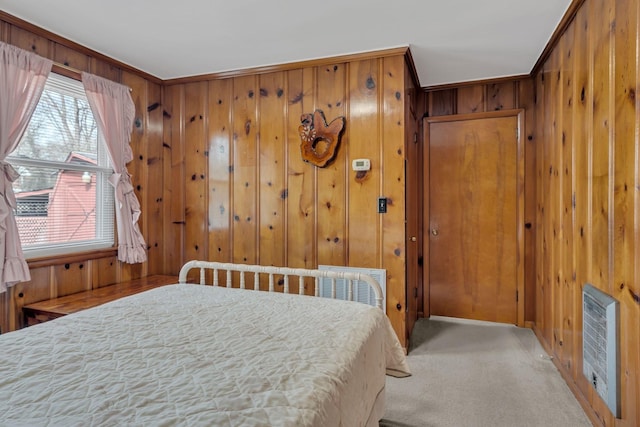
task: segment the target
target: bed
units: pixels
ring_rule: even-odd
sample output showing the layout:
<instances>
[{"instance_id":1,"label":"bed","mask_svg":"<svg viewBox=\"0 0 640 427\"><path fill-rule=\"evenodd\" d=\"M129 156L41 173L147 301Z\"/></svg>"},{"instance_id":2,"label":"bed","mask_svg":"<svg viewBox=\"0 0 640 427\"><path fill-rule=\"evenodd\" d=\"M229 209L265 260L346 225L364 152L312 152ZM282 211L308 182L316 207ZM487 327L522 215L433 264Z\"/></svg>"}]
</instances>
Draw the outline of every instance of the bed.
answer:
<instances>
[{"instance_id":1,"label":"bed","mask_svg":"<svg viewBox=\"0 0 640 427\"><path fill-rule=\"evenodd\" d=\"M357 302L302 295L310 285L318 295L318 280L323 277L331 279L333 297L336 293L336 280L344 280L349 289L356 280L364 281L374 288L378 305L381 300L379 285L369 276L351 273L191 261L182 268L178 283L154 289L48 322L0 336L0 425L191 425L268 426L377 426L384 413L385 373L397 376L410 375L403 351L386 315L379 308ZM262 288L273 292L255 291Z\"/></svg>"}]
</instances>

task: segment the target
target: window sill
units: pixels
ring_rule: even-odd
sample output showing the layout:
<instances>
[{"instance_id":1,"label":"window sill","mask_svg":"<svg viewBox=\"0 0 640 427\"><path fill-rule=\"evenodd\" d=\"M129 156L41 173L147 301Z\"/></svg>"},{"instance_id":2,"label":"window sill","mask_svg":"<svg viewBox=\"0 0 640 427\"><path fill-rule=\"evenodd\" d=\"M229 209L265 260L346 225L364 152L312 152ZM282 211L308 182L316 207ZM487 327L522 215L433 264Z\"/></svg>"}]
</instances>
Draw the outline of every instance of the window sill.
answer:
<instances>
[{"instance_id":1,"label":"window sill","mask_svg":"<svg viewBox=\"0 0 640 427\"><path fill-rule=\"evenodd\" d=\"M65 255L59 255L46 257L32 258L27 260L28 267L31 269L72 263L104 258L112 257L117 255L117 247L112 247L110 248L81 252Z\"/></svg>"}]
</instances>

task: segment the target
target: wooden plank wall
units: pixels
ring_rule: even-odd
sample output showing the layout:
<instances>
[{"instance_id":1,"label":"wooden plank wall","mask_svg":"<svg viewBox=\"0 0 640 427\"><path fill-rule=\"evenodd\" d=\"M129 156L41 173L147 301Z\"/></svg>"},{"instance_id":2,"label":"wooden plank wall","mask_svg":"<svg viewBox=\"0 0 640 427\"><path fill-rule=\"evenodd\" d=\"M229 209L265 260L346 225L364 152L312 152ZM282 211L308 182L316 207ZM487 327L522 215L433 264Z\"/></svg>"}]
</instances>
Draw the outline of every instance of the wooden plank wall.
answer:
<instances>
[{"instance_id":1,"label":"wooden plank wall","mask_svg":"<svg viewBox=\"0 0 640 427\"><path fill-rule=\"evenodd\" d=\"M494 111L514 109L523 109L526 142L524 146L525 150L525 209L524 218L525 226L524 235L525 305L525 323L530 324L535 320L535 261L534 257L535 243L535 235L534 231L536 186L535 173L535 149L536 145L534 135L534 85L532 79L524 78L479 82L472 84L449 85L445 88L438 88L428 89L424 101L424 109L429 117L460 114L479 113ZM428 312L428 292L423 302L427 307L419 307ZM428 169L428 164L423 166ZM428 204L428 198L424 202Z\"/></svg>"},{"instance_id":2,"label":"wooden plank wall","mask_svg":"<svg viewBox=\"0 0 640 427\"><path fill-rule=\"evenodd\" d=\"M405 154L405 57L397 54L393 56L357 60L325 65L311 65L296 69L171 84L166 87L163 101L165 166L171 169L171 176L165 176L163 195L165 214L169 219L165 224L164 266L167 271L174 271L185 261L190 259L314 268L321 264L387 269L387 312L399 337L405 341ZM340 116L346 117L346 127L335 161L325 168L318 168L301 160L298 130L301 114L323 109L328 122ZM351 161L358 158L370 158L372 169L362 175L351 170ZM376 210L378 196L388 197L388 213L379 215Z\"/></svg>"},{"instance_id":3,"label":"wooden plank wall","mask_svg":"<svg viewBox=\"0 0 640 427\"><path fill-rule=\"evenodd\" d=\"M553 356L562 374L582 402L595 425L627 427L640 425L640 154L639 146L640 105L636 95L639 83L638 44L640 3L628 0L586 0L535 77L536 99L537 171L536 258L536 333ZM620 305L620 371L622 416L616 420L582 374L582 315L581 294L584 283L590 283L618 300Z\"/></svg>"},{"instance_id":4,"label":"wooden plank wall","mask_svg":"<svg viewBox=\"0 0 640 427\"><path fill-rule=\"evenodd\" d=\"M93 254L59 259L49 262L33 263L31 269L32 280L15 286L7 293L0 295L0 327L3 332L21 327L23 323L21 308L25 304L102 286L116 282L164 272L163 261L164 252L163 223L164 212L162 188L159 184L163 182L163 157L162 134L161 82L118 64L60 37L0 13L0 40L33 52L78 71L87 71L124 84L132 88L132 95L136 108L135 126L131 142L134 158L128 165L134 187L142 208L142 214L139 223L148 246L148 263L134 265L122 264L118 262L113 252L107 256L103 254Z\"/></svg>"}]
</instances>

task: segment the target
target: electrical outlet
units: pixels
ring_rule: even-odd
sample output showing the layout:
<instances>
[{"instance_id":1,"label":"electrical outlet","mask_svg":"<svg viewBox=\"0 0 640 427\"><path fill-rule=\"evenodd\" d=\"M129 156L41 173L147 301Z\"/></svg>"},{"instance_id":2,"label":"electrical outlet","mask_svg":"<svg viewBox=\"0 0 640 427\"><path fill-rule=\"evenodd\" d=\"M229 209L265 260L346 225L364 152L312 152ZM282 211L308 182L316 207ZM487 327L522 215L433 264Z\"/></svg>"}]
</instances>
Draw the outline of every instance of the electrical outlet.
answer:
<instances>
[{"instance_id":1,"label":"electrical outlet","mask_svg":"<svg viewBox=\"0 0 640 427\"><path fill-rule=\"evenodd\" d=\"M377 211L379 213L386 213L387 211L387 198L385 197L380 197L378 198Z\"/></svg>"}]
</instances>

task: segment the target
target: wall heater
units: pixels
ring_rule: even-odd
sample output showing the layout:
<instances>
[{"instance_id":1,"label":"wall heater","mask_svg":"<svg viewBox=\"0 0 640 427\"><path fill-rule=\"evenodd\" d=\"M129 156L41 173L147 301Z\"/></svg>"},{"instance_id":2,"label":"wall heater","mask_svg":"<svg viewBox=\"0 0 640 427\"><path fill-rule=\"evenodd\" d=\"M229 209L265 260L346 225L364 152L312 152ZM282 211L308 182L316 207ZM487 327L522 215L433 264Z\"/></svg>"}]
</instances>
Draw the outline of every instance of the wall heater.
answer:
<instances>
[{"instance_id":1,"label":"wall heater","mask_svg":"<svg viewBox=\"0 0 640 427\"><path fill-rule=\"evenodd\" d=\"M386 269L380 269L362 268L326 265L318 265L318 270L326 270L340 272L362 273L370 275L380 284L383 294L382 306L386 314ZM355 281L353 284L353 300L365 303L376 307L375 295L366 282L362 281ZM319 287L319 295L323 297L331 297L331 278L320 278ZM348 288L344 280L336 279L336 298L346 300L348 293Z\"/></svg>"},{"instance_id":2,"label":"wall heater","mask_svg":"<svg viewBox=\"0 0 640 427\"><path fill-rule=\"evenodd\" d=\"M620 418L620 409L619 360L619 310L618 303L615 299L589 284L585 284L583 290L583 373L599 395L606 403L612 413L616 418Z\"/></svg>"}]
</instances>

